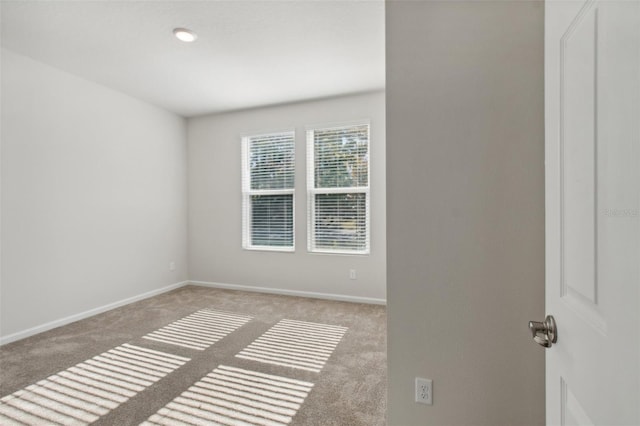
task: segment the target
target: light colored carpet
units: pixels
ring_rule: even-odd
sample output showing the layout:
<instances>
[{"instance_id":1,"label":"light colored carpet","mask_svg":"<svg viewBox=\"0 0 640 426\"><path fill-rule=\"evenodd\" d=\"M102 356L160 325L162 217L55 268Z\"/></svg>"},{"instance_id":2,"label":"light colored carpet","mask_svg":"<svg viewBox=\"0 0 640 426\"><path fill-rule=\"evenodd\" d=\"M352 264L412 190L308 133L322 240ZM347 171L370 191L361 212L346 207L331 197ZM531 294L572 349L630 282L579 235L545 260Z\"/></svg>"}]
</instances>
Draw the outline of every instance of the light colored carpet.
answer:
<instances>
[{"instance_id":1,"label":"light colored carpet","mask_svg":"<svg viewBox=\"0 0 640 426\"><path fill-rule=\"evenodd\" d=\"M386 398L386 316L385 307L188 286L183 288L0 347L0 424L44 424L151 425L301 425L372 426L385 424Z\"/></svg>"},{"instance_id":2,"label":"light colored carpet","mask_svg":"<svg viewBox=\"0 0 640 426\"><path fill-rule=\"evenodd\" d=\"M220 366L152 416L142 424L146 426L167 425L188 425L213 423L227 425L250 425L283 426L289 424L313 387L311 383L225 366Z\"/></svg>"},{"instance_id":3,"label":"light colored carpet","mask_svg":"<svg viewBox=\"0 0 640 426\"><path fill-rule=\"evenodd\" d=\"M209 309L202 309L184 318L178 320L160 329L143 336L143 338L173 345L176 345L199 350L203 350L243 325L253 318L249 316L217 311Z\"/></svg>"},{"instance_id":4,"label":"light colored carpet","mask_svg":"<svg viewBox=\"0 0 640 426\"><path fill-rule=\"evenodd\" d=\"M240 352L236 357L261 362L311 371L319 373L326 362L333 352L347 330L345 327L283 319Z\"/></svg>"},{"instance_id":5,"label":"light colored carpet","mask_svg":"<svg viewBox=\"0 0 640 426\"><path fill-rule=\"evenodd\" d=\"M49 424L72 425L87 425L95 421L189 361L189 358L181 357L128 344L124 344L94 357L4 397L0 399L0 424L4 426L13 425L36 425Z\"/></svg>"}]
</instances>

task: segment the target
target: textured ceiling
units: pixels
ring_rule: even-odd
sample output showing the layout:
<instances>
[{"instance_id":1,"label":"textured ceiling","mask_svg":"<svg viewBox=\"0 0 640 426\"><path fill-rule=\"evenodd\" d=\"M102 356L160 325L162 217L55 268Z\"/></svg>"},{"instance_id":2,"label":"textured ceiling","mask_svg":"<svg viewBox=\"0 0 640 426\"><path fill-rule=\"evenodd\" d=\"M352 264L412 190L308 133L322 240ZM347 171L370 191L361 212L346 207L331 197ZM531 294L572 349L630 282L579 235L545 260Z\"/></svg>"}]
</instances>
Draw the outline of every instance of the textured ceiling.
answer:
<instances>
[{"instance_id":1,"label":"textured ceiling","mask_svg":"<svg viewBox=\"0 0 640 426\"><path fill-rule=\"evenodd\" d=\"M139 98L184 116L189 116L381 89L384 85L384 1L346 1L134 1L1 1L1 34L3 47ZM198 34L198 41L190 44L180 42L171 34L174 27L188 27Z\"/></svg>"}]
</instances>

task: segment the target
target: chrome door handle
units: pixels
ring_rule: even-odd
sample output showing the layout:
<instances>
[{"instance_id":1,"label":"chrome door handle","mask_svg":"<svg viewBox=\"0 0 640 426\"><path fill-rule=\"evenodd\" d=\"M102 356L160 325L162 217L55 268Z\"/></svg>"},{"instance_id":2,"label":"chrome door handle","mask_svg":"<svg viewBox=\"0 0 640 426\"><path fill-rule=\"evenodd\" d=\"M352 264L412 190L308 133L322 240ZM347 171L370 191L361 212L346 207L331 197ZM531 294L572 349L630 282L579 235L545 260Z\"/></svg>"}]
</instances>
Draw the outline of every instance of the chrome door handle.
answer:
<instances>
[{"instance_id":1,"label":"chrome door handle","mask_svg":"<svg viewBox=\"0 0 640 426\"><path fill-rule=\"evenodd\" d=\"M557 329L555 320L552 315L547 315L544 322L529 321L529 327L534 341L543 347L548 348L552 346L552 344L557 342Z\"/></svg>"}]
</instances>

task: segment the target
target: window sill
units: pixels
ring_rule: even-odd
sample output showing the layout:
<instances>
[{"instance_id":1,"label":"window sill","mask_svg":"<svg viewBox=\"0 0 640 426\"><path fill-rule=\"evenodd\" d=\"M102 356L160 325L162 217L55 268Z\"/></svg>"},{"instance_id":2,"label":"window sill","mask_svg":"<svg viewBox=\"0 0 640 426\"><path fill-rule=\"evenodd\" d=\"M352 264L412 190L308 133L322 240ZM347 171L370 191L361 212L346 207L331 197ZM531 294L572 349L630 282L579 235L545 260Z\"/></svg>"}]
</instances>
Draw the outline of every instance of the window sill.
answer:
<instances>
[{"instance_id":1,"label":"window sill","mask_svg":"<svg viewBox=\"0 0 640 426\"><path fill-rule=\"evenodd\" d=\"M351 256L370 256L370 251L358 251L336 250L322 250L316 249L314 250L308 250L307 253L314 255L330 255Z\"/></svg>"},{"instance_id":2,"label":"window sill","mask_svg":"<svg viewBox=\"0 0 640 426\"><path fill-rule=\"evenodd\" d=\"M288 253L292 253L295 252L295 247L282 247L260 246L254 246L252 247L243 247L243 250L250 251L274 252Z\"/></svg>"}]
</instances>

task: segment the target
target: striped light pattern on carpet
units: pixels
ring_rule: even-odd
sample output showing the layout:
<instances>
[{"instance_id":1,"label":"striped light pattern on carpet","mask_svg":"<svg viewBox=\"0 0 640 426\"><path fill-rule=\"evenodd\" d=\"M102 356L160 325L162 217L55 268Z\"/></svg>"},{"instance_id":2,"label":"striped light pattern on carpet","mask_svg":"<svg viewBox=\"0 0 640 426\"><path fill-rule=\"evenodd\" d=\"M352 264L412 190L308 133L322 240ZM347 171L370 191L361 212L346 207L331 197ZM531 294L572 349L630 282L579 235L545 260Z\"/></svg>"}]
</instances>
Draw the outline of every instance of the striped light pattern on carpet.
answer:
<instances>
[{"instance_id":1,"label":"striped light pattern on carpet","mask_svg":"<svg viewBox=\"0 0 640 426\"><path fill-rule=\"evenodd\" d=\"M0 425L86 425L92 423L135 395L184 364L190 359L128 344L124 344L60 372L14 393L0 399Z\"/></svg>"},{"instance_id":2,"label":"striped light pattern on carpet","mask_svg":"<svg viewBox=\"0 0 640 426\"><path fill-rule=\"evenodd\" d=\"M289 424L312 388L312 383L221 365L141 424L145 426L206 425L230 425L247 426L251 425L270 426L281 426Z\"/></svg>"},{"instance_id":3,"label":"striped light pattern on carpet","mask_svg":"<svg viewBox=\"0 0 640 426\"><path fill-rule=\"evenodd\" d=\"M236 357L255 361L306 370L319 373L348 329L346 327L283 319L258 338L239 353Z\"/></svg>"},{"instance_id":4,"label":"striped light pattern on carpet","mask_svg":"<svg viewBox=\"0 0 640 426\"><path fill-rule=\"evenodd\" d=\"M204 350L238 328L250 321L253 317L209 309L203 309L196 312L144 336L143 338L168 344L180 346L198 350Z\"/></svg>"}]
</instances>

